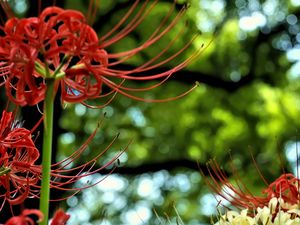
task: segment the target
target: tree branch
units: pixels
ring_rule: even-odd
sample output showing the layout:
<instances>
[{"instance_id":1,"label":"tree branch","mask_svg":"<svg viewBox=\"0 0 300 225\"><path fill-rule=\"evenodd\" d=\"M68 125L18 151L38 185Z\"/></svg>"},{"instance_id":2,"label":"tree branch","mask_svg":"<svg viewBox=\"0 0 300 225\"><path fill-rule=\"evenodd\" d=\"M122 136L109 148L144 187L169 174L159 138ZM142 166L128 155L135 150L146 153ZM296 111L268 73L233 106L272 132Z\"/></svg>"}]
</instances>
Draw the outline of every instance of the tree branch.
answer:
<instances>
[{"instance_id":1,"label":"tree branch","mask_svg":"<svg viewBox=\"0 0 300 225\"><path fill-rule=\"evenodd\" d=\"M121 166L116 168L113 172L113 174L116 174L132 176L139 175L145 173L152 173L164 170L166 170L170 172L173 171L180 169L186 169L199 172L202 171L204 175L208 176L209 175L206 164L200 164L193 160L187 159L173 159L175 160L170 160L158 162L151 162L145 163L135 166ZM107 174L111 173L111 169L105 169L100 171L100 174Z\"/></svg>"}]
</instances>

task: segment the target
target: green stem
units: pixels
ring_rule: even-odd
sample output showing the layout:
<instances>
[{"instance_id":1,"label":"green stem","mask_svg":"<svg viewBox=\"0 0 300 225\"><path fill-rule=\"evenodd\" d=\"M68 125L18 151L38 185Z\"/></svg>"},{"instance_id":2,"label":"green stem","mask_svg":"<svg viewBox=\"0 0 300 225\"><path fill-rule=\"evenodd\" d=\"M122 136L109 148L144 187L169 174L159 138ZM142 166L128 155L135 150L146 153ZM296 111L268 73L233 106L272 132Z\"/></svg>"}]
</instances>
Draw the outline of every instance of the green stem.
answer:
<instances>
[{"instance_id":1,"label":"green stem","mask_svg":"<svg viewBox=\"0 0 300 225\"><path fill-rule=\"evenodd\" d=\"M42 161L42 174L40 204L40 209L44 216L44 220L39 225L47 225L49 216L49 208L50 186L51 159L53 132L53 121L54 99L55 95L54 94L54 87L55 79L47 79L46 82L47 87L45 99L44 104L44 125L43 138Z\"/></svg>"}]
</instances>

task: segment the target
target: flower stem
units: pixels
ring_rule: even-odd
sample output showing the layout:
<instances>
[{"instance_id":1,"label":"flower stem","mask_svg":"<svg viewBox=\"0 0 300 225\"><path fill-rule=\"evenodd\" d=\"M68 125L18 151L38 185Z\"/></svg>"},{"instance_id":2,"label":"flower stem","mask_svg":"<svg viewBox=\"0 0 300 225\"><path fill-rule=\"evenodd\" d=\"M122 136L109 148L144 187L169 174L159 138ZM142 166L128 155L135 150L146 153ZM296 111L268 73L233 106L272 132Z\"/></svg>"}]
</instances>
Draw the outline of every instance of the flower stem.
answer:
<instances>
[{"instance_id":1,"label":"flower stem","mask_svg":"<svg viewBox=\"0 0 300 225\"><path fill-rule=\"evenodd\" d=\"M54 94L54 87L55 79L46 79L46 83L47 87L45 99L44 104L44 126L43 137L42 160L42 175L41 188L40 205L40 209L44 216L44 220L39 225L47 225L49 216L49 207L50 187L50 183L51 161L52 146L53 136L53 121L54 99L55 95Z\"/></svg>"}]
</instances>

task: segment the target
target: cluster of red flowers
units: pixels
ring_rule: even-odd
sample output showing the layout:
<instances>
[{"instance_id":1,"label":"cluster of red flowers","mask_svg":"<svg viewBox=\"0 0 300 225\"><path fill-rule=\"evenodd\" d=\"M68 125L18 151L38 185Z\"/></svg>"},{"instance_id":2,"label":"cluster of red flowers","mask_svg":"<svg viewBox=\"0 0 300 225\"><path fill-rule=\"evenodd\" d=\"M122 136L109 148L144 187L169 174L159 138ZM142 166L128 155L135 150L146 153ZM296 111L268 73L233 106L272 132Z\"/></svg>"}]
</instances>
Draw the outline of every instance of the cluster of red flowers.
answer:
<instances>
[{"instance_id":1,"label":"cluster of red flowers","mask_svg":"<svg viewBox=\"0 0 300 225\"><path fill-rule=\"evenodd\" d=\"M153 89L162 83L175 72L183 68L200 53L198 52L171 69L157 74L151 74L152 70L172 60L190 46L193 39L175 54L163 61L158 61L176 40L178 36L159 54L144 64L132 70L119 70L112 67L124 62L143 50L151 46L160 39L173 28L184 12L184 7L170 24L166 24L174 9L174 5L164 19L162 23L153 33L145 43L131 50L114 54L108 53L105 49L127 35L139 25L158 1L154 1L148 9L149 0L144 2L138 12L128 24L121 31L116 32L125 22L137 7L139 1L135 1L131 8L122 20L107 34L99 40L97 34L87 22L83 14L74 10L66 10L56 7L49 7L42 11L38 17L18 19L8 14L9 19L1 29L5 35L0 38L0 74L3 78L7 96L10 100L19 105L35 105L45 99L46 79L55 79L56 91L60 86L61 92L61 100L68 102L79 102L84 103L85 100L106 97L115 93L119 93L135 99L144 100L127 92L142 91ZM139 80L151 80L163 78L167 78L160 83L147 88L132 88L122 85L126 79ZM103 84L113 91L106 93L102 92ZM149 75L143 75L146 71ZM2 1L2 5L7 4Z\"/></svg>"},{"instance_id":2,"label":"cluster of red flowers","mask_svg":"<svg viewBox=\"0 0 300 225\"><path fill-rule=\"evenodd\" d=\"M39 156L39 152L32 141L31 131L21 127L15 120L12 112L3 111L1 120L0 121L0 185L1 191L0 196L2 200L0 212L6 201L11 205L17 205L23 203L26 198L31 197L35 197L38 193L31 189L38 183L38 182L41 177L41 171L40 166L34 165ZM4 225L33 225L34 221L28 215L36 215L40 221L43 219L43 215L39 210L31 209L24 209L21 215L10 218ZM58 210L54 216L51 225L64 225L70 216L66 214L61 210Z\"/></svg>"},{"instance_id":3,"label":"cluster of red flowers","mask_svg":"<svg viewBox=\"0 0 300 225\"><path fill-rule=\"evenodd\" d=\"M19 123L14 118L14 114L11 112L3 111L1 120L0 121L0 183L2 203L0 207L0 211L1 211L6 201L11 205L18 205L23 203L26 198L31 197L36 197L39 191L32 188L36 187L41 177L41 167L35 164L39 156L39 152L36 147L32 139L31 131L21 127ZM30 209L24 209L21 215L13 217L6 222L5 225L33 225L34 221L28 216L32 215L36 215L40 221L43 219L43 214L38 210ZM64 225L70 216L66 214L61 210L56 212L51 224L52 225Z\"/></svg>"},{"instance_id":4,"label":"cluster of red flowers","mask_svg":"<svg viewBox=\"0 0 300 225\"><path fill-rule=\"evenodd\" d=\"M44 100L46 85L44 79L55 79L59 80L56 85L60 84L62 93L62 99L71 102L76 102L96 96L100 93L102 83L100 69L96 70L92 64L95 64L99 68L107 66L107 55L104 50L99 49L97 35L93 29L85 23L85 17L79 12L72 10L66 10L56 7L48 7L37 17L18 19L14 17L8 20L3 28L5 36L0 39L1 43L0 48L0 59L3 59L2 76L6 77L5 83L7 95L11 100L20 105L34 105ZM71 66L70 63L75 58L78 62Z\"/></svg>"},{"instance_id":5,"label":"cluster of red flowers","mask_svg":"<svg viewBox=\"0 0 300 225\"><path fill-rule=\"evenodd\" d=\"M39 197L40 183L42 176L41 166L36 164L36 162L40 155L32 139L32 131L26 129L20 126L21 124L16 121L12 112L3 111L0 123L0 196L2 199L2 203L0 207L0 212L6 201L11 205L19 205L23 203L26 198ZM62 161L52 165L50 185L51 189L56 189L60 190L71 191L70 197L71 196L86 188L93 186L100 182L100 180L95 183L81 187L73 188L69 186L82 178L96 173L114 163L122 152L118 154L107 163L100 168L94 169L95 163L109 148L113 143L117 137L112 141L110 145L90 161L76 167L67 170L66 167L79 157L86 148L97 132L97 128L91 136L87 139L85 143L70 156ZM38 210L25 210L21 216L13 217L10 221L27 220L26 216L33 213L37 214ZM65 223L52 223L61 225ZM59 212L57 217L63 214ZM52 199L57 201L63 199ZM73 175L68 175L69 172Z\"/></svg>"},{"instance_id":6,"label":"cluster of red flowers","mask_svg":"<svg viewBox=\"0 0 300 225\"><path fill-rule=\"evenodd\" d=\"M12 205L21 204L27 197L39 197L38 190L33 190L41 188L37 183L42 179L41 174L41 166L36 164L36 162L40 155L32 139L31 131L19 126L14 118L14 114L11 112L3 111L0 123L0 184L4 189L6 193L0 194L0 197L4 198L0 212L6 200ZM51 188L54 189L74 191L78 191L78 189L65 188L69 185L79 180L80 178L88 176L98 172L114 163L122 152L113 157L110 161L100 168L93 170L94 164L111 146L117 137L106 148L90 161L84 164L74 168L66 169L70 164L80 157L83 151L85 151L88 145L98 131L98 127L81 147L74 151L72 155L59 162L52 165L51 170L52 181L51 182ZM72 176L64 175L72 171ZM79 188L82 189L87 188L88 186ZM84 175L80 173L85 172Z\"/></svg>"},{"instance_id":7,"label":"cluster of red flowers","mask_svg":"<svg viewBox=\"0 0 300 225\"><path fill-rule=\"evenodd\" d=\"M184 14L186 7L182 8L168 24L174 12L176 0L160 24L145 42L133 49L113 54L104 50L109 46L121 40L141 24L144 19L157 4L158 0L150 1L146 0L138 8L139 0L134 1L131 7L121 20L111 31L99 38L83 14L74 10L66 10L55 6L49 7L40 12L38 16L20 19L15 17L12 10L7 1L0 0L0 8L3 12L0 18L3 23L0 27L0 76L2 80L0 86L5 86L6 94L9 100L19 106L34 106L46 99L49 81L54 82L54 95L60 90L62 102L81 103L88 106L87 100L91 99L108 97L108 101L96 107L102 107L108 104L114 97L117 92L136 100L157 101L140 98L129 92L148 91L162 84L175 72L183 68L201 53L200 49L191 56L173 68L157 73L152 72L157 68L169 62L186 50L192 44L193 38L174 54L166 58L164 55L177 40L182 32L178 33L160 53L135 69L128 70L116 69L118 65L125 62L138 53L152 46L170 31ZM2 200L0 212L6 202L11 206L22 204L26 198L39 198L40 194L42 175L42 166L37 164L40 154L32 139L32 133L35 128L31 130L23 128L21 123L17 122L13 112L3 111L2 117L0 121L0 196ZM69 165L81 156L96 133L98 127L84 144L66 159L51 166L50 177L50 189L71 191L71 196L84 189L99 183L100 181L77 188L69 187L80 179L98 172L114 163L122 152L118 154L102 167L94 168L96 162L109 148L114 142L117 137L106 148L90 161L74 168L68 169ZM32 217L36 217L40 222L45 216L38 210L28 209L23 211L21 215L12 217L4 225L30 225L34 224ZM149 80L162 79L152 86L141 88L134 88L125 86L123 81L128 80ZM70 217L59 209L54 216L50 225L63 225ZM89 11L92 17L97 14L92 9L96 1L90 1ZM170 99L175 99L189 93L190 90L181 95ZM103 91L104 84L108 90Z\"/></svg>"}]
</instances>

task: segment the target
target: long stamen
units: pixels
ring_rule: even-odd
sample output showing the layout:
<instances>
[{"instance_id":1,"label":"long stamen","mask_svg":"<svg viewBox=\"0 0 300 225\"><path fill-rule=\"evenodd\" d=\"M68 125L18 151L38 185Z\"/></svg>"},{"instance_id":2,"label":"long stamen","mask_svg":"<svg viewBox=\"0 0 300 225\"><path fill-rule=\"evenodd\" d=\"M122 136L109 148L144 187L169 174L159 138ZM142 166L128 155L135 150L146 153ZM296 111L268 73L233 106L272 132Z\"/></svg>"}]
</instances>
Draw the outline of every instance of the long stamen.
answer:
<instances>
[{"instance_id":1,"label":"long stamen","mask_svg":"<svg viewBox=\"0 0 300 225\"><path fill-rule=\"evenodd\" d=\"M101 48L104 48L111 45L111 44L115 43L123 38L136 28L144 19L152 10L157 3L158 0L156 0L150 5L148 9L146 9L146 7L149 1L147 0L146 0L141 7L138 12L132 20L119 32L113 37L108 40L104 41L101 42L100 45Z\"/></svg>"},{"instance_id":2,"label":"long stamen","mask_svg":"<svg viewBox=\"0 0 300 225\"><path fill-rule=\"evenodd\" d=\"M131 15L138 5L140 1L141 0L135 0L135 1L127 12L117 24L108 32L100 38L100 41L99 39L100 44L104 41L123 25L127 20L129 17Z\"/></svg>"},{"instance_id":3,"label":"long stamen","mask_svg":"<svg viewBox=\"0 0 300 225\"><path fill-rule=\"evenodd\" d=\"M187 9L183 7L180 11L167 27L165 28L159 33L159 31L161 28L161 27L165 22L165 20L164 19L160 26L155 30L148 40L147 40L140 46L131 50L119 53L111 54L109 54L108 58L118 58L124 56L130 55L134 53L135 54L147 48L155 43L168 33L178 22L179 20L185 12L186 10ZM167 13L167 18L169 17Z\"/></svg>"}]
</instances>

